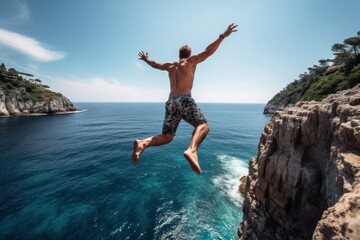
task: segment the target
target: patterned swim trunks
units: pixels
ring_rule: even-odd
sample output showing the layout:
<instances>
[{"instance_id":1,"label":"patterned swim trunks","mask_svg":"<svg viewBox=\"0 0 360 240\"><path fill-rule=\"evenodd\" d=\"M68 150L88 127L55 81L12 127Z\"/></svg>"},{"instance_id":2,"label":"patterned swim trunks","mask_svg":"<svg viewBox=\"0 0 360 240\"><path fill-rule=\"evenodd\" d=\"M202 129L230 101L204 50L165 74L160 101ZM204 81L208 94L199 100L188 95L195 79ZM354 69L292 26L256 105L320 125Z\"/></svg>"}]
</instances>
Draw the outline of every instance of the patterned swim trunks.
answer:
<instances>
[{"instance_id":1,"label":"patterned swim trunks","mask_svg":"<svg viewBox=\"0 0 360 240\"><path fill-rule=\"evenodd\" d=\"M166 102L165 109L165 115L162 132L164 134L168 134L175 135L178 126L181 120L183 119L190 124L195 127L202 123L208 123L204 115L199 108L192 97L188 94L181 94L174 97L168 98L170 99Z\"/></svg>"}]
</instances>

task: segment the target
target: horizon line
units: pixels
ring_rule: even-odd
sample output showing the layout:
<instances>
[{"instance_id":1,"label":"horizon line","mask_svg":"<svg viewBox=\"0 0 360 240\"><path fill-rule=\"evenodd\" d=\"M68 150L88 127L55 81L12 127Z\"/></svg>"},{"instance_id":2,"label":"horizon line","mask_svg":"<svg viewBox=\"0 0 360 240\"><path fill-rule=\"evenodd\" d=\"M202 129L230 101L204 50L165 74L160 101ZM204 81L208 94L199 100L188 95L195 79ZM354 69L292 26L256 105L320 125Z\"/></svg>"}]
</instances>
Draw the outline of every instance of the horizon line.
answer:
<instances>
[{"instance_id":1,"label":"horizon line","mask_svg":"<svg viewBox=\"0 0 360 240\"><path fill-rule=\"evenodd\" d=\"M153 101L155 102L149 101L144 102L138 101L71 101L74 103L166 103L162 101ZM248 102L250 103L244 102L198 102L196 103L201 103L218 104L266 104L268 103L252 102Z\"/></svg>"}]
</instances>

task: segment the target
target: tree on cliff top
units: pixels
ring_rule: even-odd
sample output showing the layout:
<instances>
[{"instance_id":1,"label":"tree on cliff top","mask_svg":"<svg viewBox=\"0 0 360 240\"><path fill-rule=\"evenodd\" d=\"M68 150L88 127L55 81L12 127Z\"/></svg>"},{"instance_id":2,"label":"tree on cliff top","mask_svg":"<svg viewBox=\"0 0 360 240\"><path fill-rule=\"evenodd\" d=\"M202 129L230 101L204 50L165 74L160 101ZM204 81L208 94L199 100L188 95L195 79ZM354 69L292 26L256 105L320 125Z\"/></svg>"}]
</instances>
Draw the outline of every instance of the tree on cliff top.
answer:
<instances>
[{"instance_id":1,"label":"tree on cliff top","mask_svg":"<svg viewBox=\"0 0 360 240\"><path fill-rule=\"evenodd\" d=\"M351 46L353 49L353 51L355 55L355 57L358 56L359 52L360 44L360 37L358 36L354 37L351 37L344 40L344 43Z\"/></svg>"}]
</instances>

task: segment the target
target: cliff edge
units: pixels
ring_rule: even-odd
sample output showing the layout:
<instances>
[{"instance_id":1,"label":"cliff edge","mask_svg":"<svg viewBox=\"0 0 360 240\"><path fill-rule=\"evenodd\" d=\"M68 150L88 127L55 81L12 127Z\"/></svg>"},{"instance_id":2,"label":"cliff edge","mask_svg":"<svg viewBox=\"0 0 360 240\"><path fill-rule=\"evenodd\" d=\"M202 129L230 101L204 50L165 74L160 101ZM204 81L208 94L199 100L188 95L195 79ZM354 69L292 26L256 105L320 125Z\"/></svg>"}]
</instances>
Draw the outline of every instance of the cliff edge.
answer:
<instances>
[{"instance_id":1,"label":"cliff edge","mask_svg":"<svg viewBox=\"0 0 360 240\"><path fill-rule=\"evenodd\" d=\"M245 199L243 206L243 221L240 225L237 239L360 239L360 84L353 88L330 95L320 102L297 102L294 107L275 112L270 122L266 125L262 134L258 148L258 155L250 160Z\"/></svg>"}]
</instances>

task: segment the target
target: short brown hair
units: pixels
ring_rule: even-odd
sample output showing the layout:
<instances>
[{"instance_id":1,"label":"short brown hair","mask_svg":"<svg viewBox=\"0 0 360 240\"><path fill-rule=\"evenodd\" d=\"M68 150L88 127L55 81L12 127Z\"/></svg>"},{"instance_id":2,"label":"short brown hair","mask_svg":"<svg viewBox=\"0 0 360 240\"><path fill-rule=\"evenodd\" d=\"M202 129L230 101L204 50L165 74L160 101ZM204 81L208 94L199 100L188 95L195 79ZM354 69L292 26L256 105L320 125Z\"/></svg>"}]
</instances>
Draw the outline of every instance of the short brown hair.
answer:
<instances>
[{"instance_id":1,"label":"short brown hair","mask_svg":"<svg viewBox=\"0 0 360 240\"><path fill-rule=\"evenodd\" d=\"M179 50L179 57L180 59L187 58L191 56L191 48L187 45L183 45Z\"/></svg>"}]
</instances>

